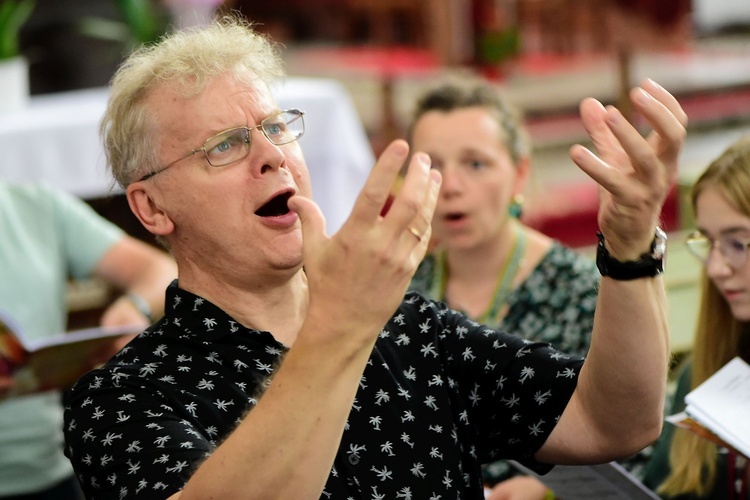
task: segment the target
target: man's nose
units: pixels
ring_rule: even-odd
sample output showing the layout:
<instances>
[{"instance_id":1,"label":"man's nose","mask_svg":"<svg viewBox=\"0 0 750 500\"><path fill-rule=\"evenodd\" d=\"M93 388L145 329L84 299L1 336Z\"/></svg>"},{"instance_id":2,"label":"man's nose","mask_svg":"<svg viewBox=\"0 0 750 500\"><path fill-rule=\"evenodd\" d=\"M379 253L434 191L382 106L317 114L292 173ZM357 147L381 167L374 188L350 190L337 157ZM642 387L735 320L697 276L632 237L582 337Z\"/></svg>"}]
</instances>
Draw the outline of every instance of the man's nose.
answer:
<instances>
[{"instance_id":1,"label":"man's nose","mask_svg":"<svg viewBox=\"0 0 750 500\"><path fill-rule=\"evenodd\" d=\"M253 170L254 175L262 175L271 171L283 167L285 160L285 155L281 147L274 144L269 140L261 130L254 127L251 131L251 139L249 156Z\"/></svg>"}]
</instances>

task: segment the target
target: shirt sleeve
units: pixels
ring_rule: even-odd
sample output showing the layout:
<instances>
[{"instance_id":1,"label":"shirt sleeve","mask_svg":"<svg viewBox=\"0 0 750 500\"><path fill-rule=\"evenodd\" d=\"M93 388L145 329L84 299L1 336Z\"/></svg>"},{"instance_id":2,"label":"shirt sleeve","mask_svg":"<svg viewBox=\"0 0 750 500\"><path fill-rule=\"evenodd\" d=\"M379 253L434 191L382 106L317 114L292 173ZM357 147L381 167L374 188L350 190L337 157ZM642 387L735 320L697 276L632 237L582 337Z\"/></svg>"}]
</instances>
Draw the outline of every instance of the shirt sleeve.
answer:
<instances>
[{"instance_id":1,"label":"shirt sleeve","mask_svg":"<svg viewBox=\"0 0 750 500\"><path fill-rule=\"evenodd\" d=\"M565 354L544 343L528 341L508 333L490 329L467 318L463 315L446 308L440 313L443 319L442 354L451 377L457 384L457 393L462 399L477 432L479 457L482 462L503 459L515 459L540 472L546 472L550 467L537 463L532 456L542 446L557 423L575 389L583 358Z\"/></svg>"},{"instance_id":2,"label":"shirt sleeve","mask_svg":"<svg viewBox=\"0 0 750 500\"><path fill-rule=\"evenodd\" d=\"M55 221L54 228L58 233L68 264L68 268L71 276L78 279L89 277L105 254L112 246L124 237L124 231L111 222L101 216L82 200L65 192L57 190L46 184L41 184L40 190L47 202Z\"/></svg>"}]
</instances>

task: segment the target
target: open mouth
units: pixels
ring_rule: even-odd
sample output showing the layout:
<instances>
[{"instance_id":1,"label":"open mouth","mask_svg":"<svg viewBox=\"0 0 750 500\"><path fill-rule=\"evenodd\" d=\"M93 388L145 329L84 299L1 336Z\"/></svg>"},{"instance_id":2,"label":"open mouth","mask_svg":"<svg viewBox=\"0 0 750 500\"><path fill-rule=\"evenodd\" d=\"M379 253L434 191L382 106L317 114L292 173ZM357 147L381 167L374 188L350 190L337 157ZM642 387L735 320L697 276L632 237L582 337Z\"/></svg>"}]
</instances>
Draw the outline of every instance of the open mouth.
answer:
<instances>
[{"instance_id":1,"label":"open mouth","mask_svg":"<svg viewBox=\"0 0 750 500\"><path fill-rule=\"evenodd\" d=\"M462 213L449 213L445 215L445 219L448 221L457 221L462 219L466 216Z\"/></svg>"},{"instance_id":2,"label":"open mouth","mask_svg":"<svg viewBox=\"0 0 750 500\"><path fill-rule=\"evenodd\" d=\"M292 195L292 192L284 192L274 197L258 209L255 214L262 217L268 217L281 216L289 213L289 209L287 203Z\"/></svg>"}]
</instances>

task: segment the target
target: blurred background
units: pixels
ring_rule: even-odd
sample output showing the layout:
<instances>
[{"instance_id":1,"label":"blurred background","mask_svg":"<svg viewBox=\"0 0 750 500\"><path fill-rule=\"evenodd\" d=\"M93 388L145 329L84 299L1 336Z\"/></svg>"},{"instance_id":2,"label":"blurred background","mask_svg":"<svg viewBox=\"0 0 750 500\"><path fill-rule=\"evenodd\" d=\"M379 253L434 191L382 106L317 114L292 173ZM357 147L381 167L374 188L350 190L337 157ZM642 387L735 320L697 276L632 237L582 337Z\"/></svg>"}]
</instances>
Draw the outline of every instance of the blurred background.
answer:
<instances>
[{"instance_id":1,"label":"blurred background","mask_svg":"<svg viewBox=\"0 0 750 500\"><path fill-rule=\"evenodd\" d=\"M680 179L664 211L665 225L672 235L668 271L675 348L689 345L699 268L682 250L682 236L691 226L691 217L684 205L684 192L698 173L733 140L750 131L750 2L731 0L221 0L27 0L34 8L18 27L19 52L28 64L29 109L55 95L81 95L87 89L104 89L120 61L130 50L171 30L199 24L219 12L237 11L257 24L256 28L283 44L288 74L300 84L325 78L341 88L368 149L363 161L369 162L391 139L402 136L417 90L436 75L449 70L472 71L489 77L516 103L526 118L533 145L533 182L529 190L526 217L530 224L570 245L589 251L595 240L597 196L593 185L566 156L570 144L587 141L577 117L577 104L586 95L620 106L634 123L641 124L624 99L626 90L648 76L663 85L679 99L690 117L688 139L682 158ZM104 196L96 192L76 193L132 233L145 238L115 190ZM0 113L0 149L3 134L22 120L24 109ZM11 177L26 165L10 164L7 158L0 161L0 176ZM321 110L322 127L339 125ZM359 189L356 181L343 188L354 196ZM0 31L3 4L19 0L0 0Z\"/></svg>"}]
</instances>

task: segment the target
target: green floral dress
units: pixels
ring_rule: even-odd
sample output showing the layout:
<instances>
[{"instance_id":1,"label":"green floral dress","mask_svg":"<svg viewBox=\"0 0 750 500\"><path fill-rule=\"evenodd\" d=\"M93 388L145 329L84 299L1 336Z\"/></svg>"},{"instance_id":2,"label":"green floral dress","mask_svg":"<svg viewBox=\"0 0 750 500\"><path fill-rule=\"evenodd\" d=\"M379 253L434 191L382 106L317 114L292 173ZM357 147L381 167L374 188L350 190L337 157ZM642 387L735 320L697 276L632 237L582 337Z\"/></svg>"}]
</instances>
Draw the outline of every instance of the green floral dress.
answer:
<instances>
[{"instance_id":1,"label":"green floral dress","mask_svg":"<svg viewBox=\"0 0 750 500\"><path fill-rule=\"evenodd\" d=\"M527 339L549 343L564 352L581 355L587 354L593 323L593 319L600 276L594 262L586 256L556 242L524 282L509 294L507 300L508 307L507 314L496 323L489 322L487 326L521 336ZM434 255L427 255L420 265L410 285L410 289L436 300L444 300L440 292L435 293L440 274L438 260Z\"/></svg>"}]
</instances>

